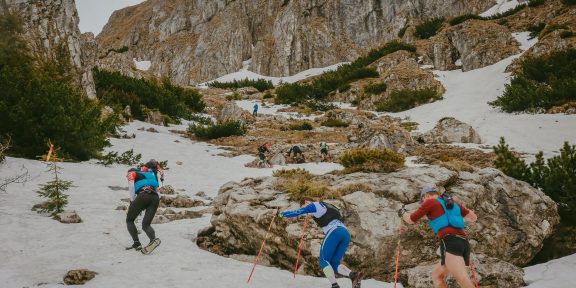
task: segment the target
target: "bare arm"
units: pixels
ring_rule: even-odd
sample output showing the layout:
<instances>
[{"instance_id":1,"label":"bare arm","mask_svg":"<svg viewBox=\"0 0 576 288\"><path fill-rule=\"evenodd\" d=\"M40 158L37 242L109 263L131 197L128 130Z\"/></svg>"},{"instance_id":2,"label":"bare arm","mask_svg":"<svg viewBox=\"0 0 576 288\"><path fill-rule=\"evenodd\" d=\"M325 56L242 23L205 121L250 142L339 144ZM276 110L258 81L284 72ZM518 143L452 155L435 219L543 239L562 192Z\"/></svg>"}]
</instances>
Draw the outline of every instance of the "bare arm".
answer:
<instances>
[{"instance_id":1,"label":"bare arm","mask_svg":"<svg viewBox=\"0 0 576 288\"><path fill-rule=\"evenodd\" d=\"M411 225L415 223L415 222L411 220L410 215L411 217L411 213L407 212L402 216L402 219L407 223Z\"/></svg>"},{"instance_id":2,"label":"bare arm","mask_svg":"<svg viewBox=\"0 0 576 288\"><path fill-rule=\"evenodd\" d=\"M464 218L466 221L471 222L475 222L477 219L477 215L471 210L469 210L469 212Z\"/></svg>"}]
</instances>

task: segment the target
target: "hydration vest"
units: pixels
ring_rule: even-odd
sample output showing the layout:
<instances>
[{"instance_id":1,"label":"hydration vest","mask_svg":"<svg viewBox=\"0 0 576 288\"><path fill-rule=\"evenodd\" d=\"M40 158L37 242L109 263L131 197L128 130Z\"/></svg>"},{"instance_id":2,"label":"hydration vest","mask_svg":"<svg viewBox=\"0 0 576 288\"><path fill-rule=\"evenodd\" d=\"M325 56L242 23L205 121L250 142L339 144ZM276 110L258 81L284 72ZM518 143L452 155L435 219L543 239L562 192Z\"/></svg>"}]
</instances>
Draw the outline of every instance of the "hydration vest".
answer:
<instances>
[{"instance_id":1,"label":"hydration vest","mask_svg":"<svg viewBox=\"0 0 576 288\"><path fill-rule=\"evenodd\" d=\"M336 220L342 220L342 217L338 209L334 206L328 203L327 203L320 201L319 203L325 207L327 208L326 213L319 218L313 217L312 217L319 227L324 227L328 225L331 221Z\"/></svg>"},{"instance_id":2,"label":"hydration vest","mask_svg":"<svg viewBox=\"0 0 576 288\"><path fill-rule=\"evenodd\" d=\"M136 178L134 182L135 193L138 194L143 187L148 186L152 187L155 192L159 185L155 175L153 172L150 172L136 171Z\"/></svg>"},{"instance_id":3,"label":"hydration vest","mask_svg":"<svg viewBox=\"0 0 576 288\"><path fill-rule=\"evenodd\" d=\"M449 226L454 228L463 229L465 226L463 217L461 215L461 210L458 205L454 205L452 209L447 209L444 200L440 198L434 199L439 202L444 210L444 214L432 220L429 220L429 225L436 235L442 229Z\"/></svg>"}]
</instances>

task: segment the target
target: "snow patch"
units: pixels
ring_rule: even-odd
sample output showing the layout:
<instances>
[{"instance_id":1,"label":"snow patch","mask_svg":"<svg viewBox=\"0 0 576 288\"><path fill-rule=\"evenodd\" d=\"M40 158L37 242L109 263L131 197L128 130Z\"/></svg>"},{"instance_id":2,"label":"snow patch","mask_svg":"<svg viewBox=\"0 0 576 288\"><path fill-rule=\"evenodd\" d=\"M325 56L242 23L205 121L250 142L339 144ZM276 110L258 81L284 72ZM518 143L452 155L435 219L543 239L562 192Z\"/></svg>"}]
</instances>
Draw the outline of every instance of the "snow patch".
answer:
<instances>
[{"instance_id":1,"label":"snow patch","mask_svg":"<svg viewBox=\"0 0 576 288\"><path fill-rule=\"evenodd\" d=\"M509 10L514 8L521 4L519 1L515 0L498 0L496 5L495 5L486 11L480 14L480 16L487 17L489 17L495 15L499 13L502 13Z\"/></svg>"},{"instance_id":2,"label":"snow patch","mask_svg":"<svg viewBox=\"0 0 576 288\"><path fill-rule=\"evenodd\" d=\"M145 61L139 61L135 59L137 58L133 58L134 63L136 67L136 69L143 71L148 71L151 66L151 61L143 60Z\"/></svg>"},{"instance_id":3,"label":"snow patch","mask_svg":"<svg viewBox=\"0 0 576 288\"><path fill-rule=\"evenodd\" d=\"M211 82L217 81L220 82L232 82L235 80L242 80L247 79L252 80L263 79L272 81L273 85L278 85L282 83L293 83L310 77L319 75L325 72L336 70L340 66L344 64L348 64L350 62L344 62L321 68L314 68L303 71L291 76L283 77L278 77L264 76L253 72L248 70L251 64L251 59L243 62L243 67L239 71L219 77L219 78L199 84L198 87L203 88L207 86Z\"/></svg>"}]
</instances>

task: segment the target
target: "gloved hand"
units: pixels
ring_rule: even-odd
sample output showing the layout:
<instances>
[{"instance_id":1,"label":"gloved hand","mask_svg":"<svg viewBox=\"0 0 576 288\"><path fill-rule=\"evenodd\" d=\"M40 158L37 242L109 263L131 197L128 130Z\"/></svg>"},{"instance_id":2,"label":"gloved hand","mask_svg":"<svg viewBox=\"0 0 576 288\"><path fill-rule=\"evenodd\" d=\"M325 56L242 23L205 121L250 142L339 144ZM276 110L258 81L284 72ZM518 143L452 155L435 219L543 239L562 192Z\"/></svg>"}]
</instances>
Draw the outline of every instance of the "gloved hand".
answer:
<instances>
[{"instance_id":1,"label":"gloved hand","mask_svg":"<svg viewBox=\"0 0 576 288\"><path fill-rule=\"evenodd\" d=\"M160 178L161 182L164 182L164 178L162 177Z\"/></svg>"},{"instance_id":2,"label":"gloved hand","mask_svg":"<svg viewBox=\"0 0 576 288\"><path fill-rule=\"evenodd\" d=\"M401 219L402 217L407 211L403 206L402 208L398 210L398 215Z\"/></svg>"}]
</instances>

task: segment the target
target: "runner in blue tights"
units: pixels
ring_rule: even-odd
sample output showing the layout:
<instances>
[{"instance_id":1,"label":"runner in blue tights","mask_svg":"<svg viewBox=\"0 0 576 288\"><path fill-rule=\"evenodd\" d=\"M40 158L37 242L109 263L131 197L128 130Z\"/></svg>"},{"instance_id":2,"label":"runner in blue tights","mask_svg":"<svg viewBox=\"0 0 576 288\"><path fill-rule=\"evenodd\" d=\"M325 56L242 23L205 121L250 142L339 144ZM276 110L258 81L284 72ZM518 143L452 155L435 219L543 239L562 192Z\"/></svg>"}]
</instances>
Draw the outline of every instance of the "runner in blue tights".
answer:
<instances>
[{"instance_id":1,"label":"runner in blue tights","mask_svg":"<svg viewBox=\"0 0 576 288\"><path fill-rule=\"evenodd\" d=\"M279 216L285 218L290 218L299 216L305 214L312 214L314 220L323 231L325 236L320 249L319 262L322 269L326 277L331 283L333 288L339 288L335 275L335 272L351 279L353 288L361 288L361 273L352 271L347 267L340 263L348 247L350 240L350 234L341 220L341 216L337 208L330 204L320 201L314 201L311 199L304 199L301 204L303 207L299 209L280 212Z\"/></svg>"}]
</instances>

